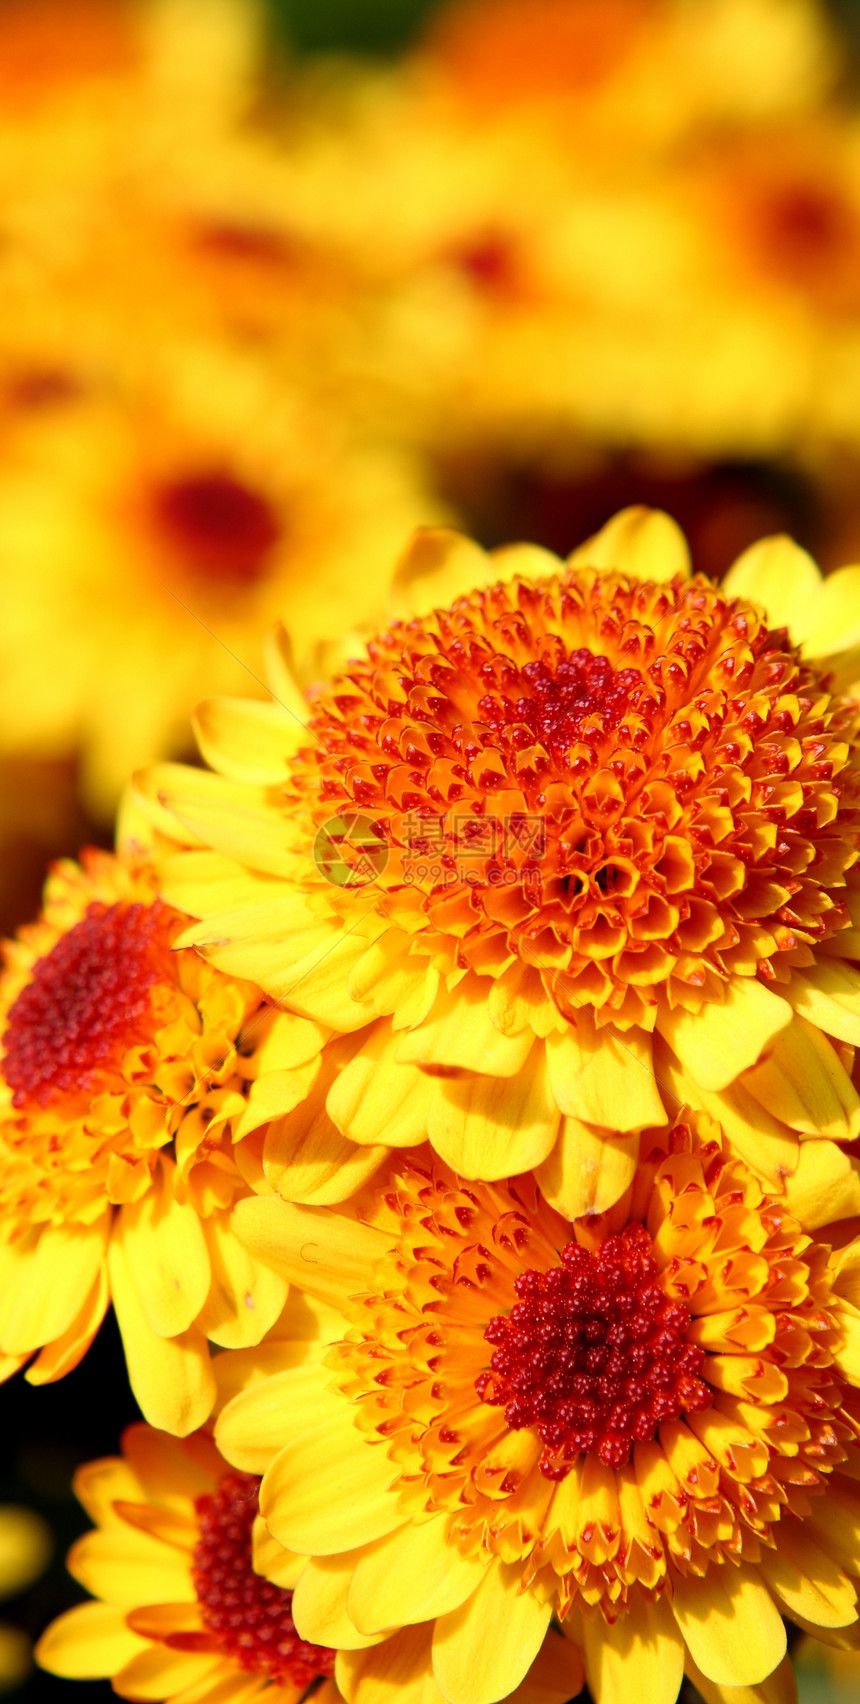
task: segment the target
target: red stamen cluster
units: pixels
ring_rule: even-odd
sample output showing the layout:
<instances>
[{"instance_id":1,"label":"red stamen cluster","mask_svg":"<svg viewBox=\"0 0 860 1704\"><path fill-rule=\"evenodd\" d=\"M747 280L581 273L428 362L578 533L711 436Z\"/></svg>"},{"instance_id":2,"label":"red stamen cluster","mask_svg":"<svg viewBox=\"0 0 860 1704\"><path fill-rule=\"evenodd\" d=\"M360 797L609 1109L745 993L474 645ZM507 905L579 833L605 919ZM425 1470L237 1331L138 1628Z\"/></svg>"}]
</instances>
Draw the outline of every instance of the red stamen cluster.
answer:
<instances>
[{"instance_id":1,"label":"red stamen cluster","mask_svg":"<svg viewBox=\"0 0 860 1704\"><path fill-rule=\"evenodd\" d=\"M582 647L560 657L554 670L543 658L525 664L520 672L520 683L529 689L523 696L487 693L477 705L481 720L494 735L511 726L516 726L522 747L531 743L526 730L558 761L563 762L570 747L583 736L585 722L590 715L599 716L601 731L612 732L646 689L641 672L634 668L614 669L609 659Z\"/></svg>"},{"instance_id":2,"label":"red stamen cluster","mask_svg":"<svg viewBox=\"0 0 860 1704\"><path fill-rule=\"evenodd\" d=\"M93 902L85 914L34 967L32 977L11 1006L4 1036L3 1076L13 1091L13 1105L18 1108L31 1099L43 1106L56 1095L90 1089L96 1074L136 1041L144 1039L140 1027L150 1001L150 990L162 973L165 910L159 901L152 905Z\"/></svg>"},{"instance_id":3,"label":"red stamen cluster","mask_svg":"<svg viewBox=\"0 0 860 1704\"><path fill-rule=\"evenodd\" d=\"M210 471L166 483L154 496L155 524L186 563L191 572L201 577L239 586L255 584L266 571L270 555L281 533L280 521L267 498L225 471Z\"/></svg>"},{"instance_id":4,"label":"red stamen cluster","mask_svg":"<svg viewBox=\"0 0 860 1704\"><path fill-rule=\"evenodd\" d=\"M196 1498L195 1506L199 1519L200 1537L194 1551L193 1579L206 1626L217 1637L222 1650L244 1670L266 1675L271 1681L291 1684L304 1689L321 1676L333 1674L335 1651L304 1642L297 1634L291 1612L292 1592L274 1584L254 1572L252 1562L252 1526L258 1511L259 1477L238 1471L223 1478L215 1492Z\"/></svg>"},{"instance_id":5,"label":"red stamen cluster","mask_svg":"<svg viewBox=\"0 0 860 1704\"><path fill-rule=\"evenodd\" d=\"M705 1352L685 1340L691 1317L683 1305L668 1298L660 1284L650 1237L642 1225L634 1223L607 1239L595 1255L573 1240L562 1251L562 1264L546 1272L526 1270L513 1283L519 1299L508 1316L494 1316L483 1335L496 1348L489 1369L475 1382L478 1395L490 1405L505 1406L507 1423L514 1429L536 1428L545 1446L539 1465L546 1478L563 1479L579 1453L596 1453L607 1466L617 1469L627 1463L633 1443L652 1439L660 1423L709 1406L713 1395L699 1377Z\"/></svg>"}]
</instances>

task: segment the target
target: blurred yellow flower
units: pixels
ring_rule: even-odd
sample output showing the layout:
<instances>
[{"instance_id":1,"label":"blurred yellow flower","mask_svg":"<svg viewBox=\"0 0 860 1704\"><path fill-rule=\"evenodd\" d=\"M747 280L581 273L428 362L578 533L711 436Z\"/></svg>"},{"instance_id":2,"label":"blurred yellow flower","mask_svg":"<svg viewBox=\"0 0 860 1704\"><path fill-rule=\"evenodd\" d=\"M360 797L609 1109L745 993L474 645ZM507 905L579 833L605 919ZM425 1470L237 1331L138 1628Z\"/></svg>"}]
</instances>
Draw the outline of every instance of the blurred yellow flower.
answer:
<instances>
[{"instance_id":1,"label":"blurred yellow flower","mask_svg":"<svg viewBox=\"0 0 860 1704\"><path fill-rule=\"evenodd\" d=\"M135 386L132 395L108 400L64 395L21 427L0 476L0 547L6 567L0 658L0 751L58 755L82 747L83 785L91 807L107 814L132 768L154 756L187 748L189 710L206 690L261 690L262 636L278 616L287 616L300 656L338 624L381 617L390 567L404 534L439 508L426 494L408 453L346 442L343 432L270 379L256 361L235 361L214 349L180 353L168 383Z\"/></svg>"},{"instance_id":2,"label":"blurred yellow flower","mask_svg":"<svg viewBox=\"0 0 860 1704\"><path fill-rule=\"evenodd\" d=\"M53 1537L47 1523L33 1510L8 1504L0 1506L0 1598L12 1597L23 1591L41 1575L49 1563L53 1549ZM0 1620L0 1692L15 1686L25 1678L32 1662L31 1643L25 1631Z\"/></svg>"}]
</instances>

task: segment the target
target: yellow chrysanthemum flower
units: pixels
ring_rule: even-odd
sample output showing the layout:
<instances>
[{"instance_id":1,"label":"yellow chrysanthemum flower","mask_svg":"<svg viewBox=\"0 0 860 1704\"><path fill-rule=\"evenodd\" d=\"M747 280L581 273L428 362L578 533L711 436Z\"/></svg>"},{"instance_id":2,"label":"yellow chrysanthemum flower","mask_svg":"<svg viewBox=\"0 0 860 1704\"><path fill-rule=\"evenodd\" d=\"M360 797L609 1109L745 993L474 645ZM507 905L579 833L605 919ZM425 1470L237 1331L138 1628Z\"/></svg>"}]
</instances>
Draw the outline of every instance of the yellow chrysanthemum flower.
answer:
<instances>
[{"instance_id":1,"label":"yellow chrysanthemum flower","mask_svg":"<svg viewBox=\"0 0 860 1704\"><path fill-rule=\"evenodd\" d=\"M857 1245L831 1256L728 1150L712 1120L685 1113L670 1128L647 1132L637 1178L609 1215L567 1218L552 1209L531 1175L485 1184L465 1182L425 1151L390 1163L345 1213L257 1198L238 1206L235 1229L255 1252L322 1306L317 1357L298 1362L295 1345L268 1343L270 1378L245 1388L224 1407L215 1432L224 1455L242 1469L263 1473L260 1512L275 1540L311 1557L296 1584L292 1611L301 1634L315 1639L337 1627L336 1679L350 1704L374 1704L389 1694L400 1650L431 1652L434 1680L449 1704L494 1704L526 1673L554 1617L583 1652L596 1704L627 1697L632 1676L644 1704L673 1704L685 1669L708 1698L728 1704L739 1686L761 1699L791 1694L782 1612L824 1637L857 1642L860 1315L855 1304Z\"/></svg>"},{"instance_id":2,"label":"yellow chrysanthemum flower","mask_svg":"<svg viewBox=\"0 0 860 1704\"><path fill-rule=\"evenodd\" d=\"M216 1395L206 1338L223 1347L257 1343L279 1316L287 1292L282 1281L243 1252L228 1230L231 1209L259 1173L258 1146L267 1119L292 1106L313 1074L320 1042L319 1027L274 1010L254 985L222 977L190 952L172 950L183 922L157 897L154 870L141 859L90 852L82 864L59 863L47 883L43 915L7 947L7 968L0 984L0 1274L0 1370L6 1378L36 1354L26 1377L36 1385L58 1379L79 1363L112 1300L124 1342L132 1388L146 1416L166 1428L185 1434L206 1419Z\"/></svg>"},{"instance_id":3,"label":"yellow chrysanthemum flower","mask_svg":"<svg viewBox=\"0 0 860 1704\"><path fill-rule=\"evenodd\" d=\"M98 1528L77 1541L67 1558L70 1571L96 1598L65 1613L47 1629L37 1648L37 1661L53 1673L73 1679L109 1678L119 1696L135 1700L193 1699L195 1704L236 1704L265 1694L266 1704L296 1704L312 1685L322 1704L336 1704L339 1696L331 1680L335 1652L306 1643L297 1635L291 1614L292 1580L303 1560L283 1555L267 1535L258 1516L258 1478L231 1470L207 1435L198 1433L181 1443L140 1423L127 1429L122 1440L123 1456L95 1461L78 1470L73 1488ZM254 1570L267 1565L271 1580Z\"/></svg>"},{"instance_id":4,"label":"yellow chrysanthemum flower","mask_svg":"<svg viewBox=\"0 0 860 1704\"><path fill-rule=\"evenodd\" d=\"M856 863L860 835L860 720L855 702L837 689L857 672L860 570L847 568L823 583L812 561L787 541L765 541L737 561L722 589L690 573L683 538L667 517L628 510L566 563L522 546L488 557L462 539L425 535L402 567L396 590L420 612L378 637L326 688L269 705L212 700L197 715L201 749L220 775L164 766L142 779L140 796L158 826L186 846L163 866L163 895L178 909L204 919L181 938L223 971L252 979L291 1010L332 1030L306 1103L271 1127L262 1152L268 1182L288 1199L333 1203L373 1173L387 1148L430 1143L462 1177L492 1179L535 1168L545 1197L569 1218L610 1207L636 1173L639 1132L688 1102L718 1118L736 1149L778 1190L789 1176L809 1225L860 1211L860 1165L842 1148L860 1133L860 1101L851 1077L860 1024Z\"/></svg>"}]
</instances>

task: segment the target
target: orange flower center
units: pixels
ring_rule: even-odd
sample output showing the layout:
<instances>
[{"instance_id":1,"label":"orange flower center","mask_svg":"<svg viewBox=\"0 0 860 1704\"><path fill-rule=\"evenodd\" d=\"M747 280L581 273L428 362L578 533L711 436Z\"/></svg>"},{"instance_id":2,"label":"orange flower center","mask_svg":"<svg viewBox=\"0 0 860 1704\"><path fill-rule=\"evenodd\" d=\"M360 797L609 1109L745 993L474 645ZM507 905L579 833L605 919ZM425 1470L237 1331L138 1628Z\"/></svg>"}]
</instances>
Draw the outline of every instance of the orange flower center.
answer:
<instances>
[{"instance_id":1,"label":"orange flower center","mask_svg":"<svg viewBox=\"0 0 860 1704\"><path fill-rule=\"evenodd\" d=\"M32 977L11 1006L4 1038L3 1076L13 1092L13 1106L20 1107L32 1100L44 1107L56 1095L89 1090L96 1076L116 1061L124 1050L144 1038L141 1028L150 1005L150 990L163 974L167 913L160 901L151 905L92 902L84 915L34 967Z\"/></svg>"},{"instance_id":2,"label":"orange flower center","mask_svg":"<svg viewBox=\"0 0 860 1704\"><path fill-rule=\"evenodd\" d=\"M226 471L208 471L165 483L154 495L153 508L156 527L193 576L238 588L255 584L265 574L272 550L281 535L281 524L268 498Z\"/></svg>"},{"instance_id":3,"label":"orange flower center","mask_svg":"<svg viewBox=\"0 0 860 1704\"><path fill-rule=\"evenodd\" d=\"M860 846L860 722L856 706L829 693L825 675L799 658L784 630L770 630L753 605L725 598L702 577L663 586L585 568L474 592L424 620L400 624L368 644L368 655L315 701L308 724L315 740L296 758L288 807L309 813L313 833L338 813L367 812L391 850L375 888L381 913L406 919L415 951L447 952L446 968L499 976L518 959L540 971L546 993L567 1017L587 1003L623 1025L638 1022L671 981L670 999L695 1010L736 974L786 980L792 967L813 963L812 946L848 924L844 880Z\"/></svg>"},{"instance_id":4,"label":"orange flower center","mask_svg":"<svg viewBox=\"0 0 860 1704\"><path fill-rule=\"evenodd\" d=\"M633 1443L653 1439L659 1423L711 1406L712 1394L698 1376L705 1362L705 1351L685 1341L691 1318L684 1304L668 1298L661 1284L649 1234L638 1222L606 1239L596 1254L571 1240L561 1252L562 1264L544 1272L528 1269L513 1281L518 1300L507 1316L494 1316L483 1334L487 1342L496 1346L489 1368L476 1382L477 1394L487 1403L503 1407L510 1428L532 1427L546 1445L538 1466L547 1479L564 1479L578 1453L596 1453L607 1467L620 1468L628 1461Z\"/></svg>"},{"instance_id":5,"label":"orange flower center","mask_svg":"<svg viewBox=\"0 0 860 1704\"><path fill-rule=\"evenodd\" d=\"M252 1527L258 1511L259 1477L239 1472L224 1476L215 1492L198 1497L195 1503L201 1533L193 1556L193 1580L207 1630L216 1635L222 1651L244 1670L265 1675L270 1681L306 1689L321 1677L333 1674L335 1651L302 1641L296 1631L291 1612L292 1591L281 1588L254 1572L252 1560Z\"/></svg>"}]
</instances>

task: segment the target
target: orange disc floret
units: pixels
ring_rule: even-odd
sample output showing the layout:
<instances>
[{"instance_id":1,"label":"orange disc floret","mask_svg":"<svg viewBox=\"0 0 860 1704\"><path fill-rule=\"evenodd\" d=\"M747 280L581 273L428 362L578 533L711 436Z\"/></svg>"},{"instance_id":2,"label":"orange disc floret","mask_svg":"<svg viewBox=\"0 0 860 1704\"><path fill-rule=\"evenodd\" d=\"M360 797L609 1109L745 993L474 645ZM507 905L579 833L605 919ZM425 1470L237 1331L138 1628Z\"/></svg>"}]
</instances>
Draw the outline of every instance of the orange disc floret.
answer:
<instances>
[{"instance_id":1,"label":"orange disc floret","mask_svg":"<svg viewBox=\"0 0 860 1704\"><path fill-rule=\"evenodd\" d=\"M412 1163L379 1187L385 1197L368 1208L370 1221L390 1232L391 1248L369 1292L350 1305L351 1331L325 1358L354 1409L357 1435L385 1441L404 1510L448 1512L451 1542L465 1555L492 1554L521 1568L522 1586L556 1593L562 1615L576 1602L599 1606L612 1621L636 1594L680 1590L684 1576L786 1545L807 1515L817 1531L828 1485L839 1495L860 1464L860 1402L839 1367L839 1323L826 1246L812 1240L738 1160L729 1158L715 1125L683 1114L670 1129L647 1136L636 1182L611 1212L565 1223L526 1176L499 1185L464 1185L443 1168ZM265 1516L286 1544L276 1506L263 1489ZM596 1508L604 1510L605 1538L593 1537Z\"/></svg>"},{"instance_id":2,"label":"orange disc floret","mask_svg":"<svg viewBox=\"0 0 860 1704\"><path fill-rule=\"evenodd\" d=\"M378 909L410 930L413 953L432 953L436 965L498 977L517 961L539 970L546 994L566 1018L587 1004L606 1022L651 1025L658 999L693 1010L722 997L729 977L744 976L785 984L792 970L814 964L813 949L849 924L844 882L860 848L860 716L855 702L832 694L825 671L802 659L783 628L770 628L760 607L724 595L702 577L659 584L599 570L569 568L537 582L520 579L476 591L428 618L399 624L368 644L368 654L315 700L308 724L314 739L296 758L286 798L317 828L339 811L356 807L379 825L392 851L374 890Z\"/></svg>"}]
</instances>

